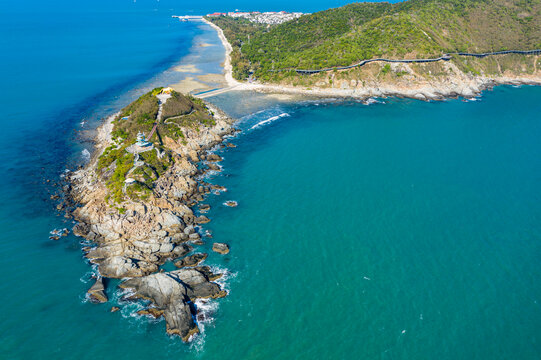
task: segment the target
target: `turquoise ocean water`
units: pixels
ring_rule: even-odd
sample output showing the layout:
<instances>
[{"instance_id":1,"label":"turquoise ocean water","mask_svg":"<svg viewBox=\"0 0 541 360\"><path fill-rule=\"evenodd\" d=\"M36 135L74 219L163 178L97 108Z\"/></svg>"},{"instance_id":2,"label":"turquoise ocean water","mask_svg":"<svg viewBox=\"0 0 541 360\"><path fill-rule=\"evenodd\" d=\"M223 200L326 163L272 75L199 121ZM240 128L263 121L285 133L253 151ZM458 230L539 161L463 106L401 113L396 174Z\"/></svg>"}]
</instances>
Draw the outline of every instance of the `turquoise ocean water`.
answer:
<instances>
[{"instance_id":1,"label":"turquoise ocean water","mask_svg":"<svg viewBox=\"0 0 541 360\"><path fill-rule=\"evenodd\" d=\"M0 359L142 359L146 358L223 359L538 359L541 355L541 269L541 120L541 87L499 87L475 101L452 100L432 103L402 99L377 99L369 104L354 101L290 99L245 93L227 93L211 100L239 120L240 135L233 141L238 147L224 152L223 172L210 178L229 191L210 198L213 240L229 242L232 251L227 257L211 253L206 263L228 272L224 284L231 294L206 306L203 335L187 345L164 334L165 323L132 316L139 305L122 303L115 288L108 289L111 303L97 306L84 301L92 270L84 261L77 238L70 236L54 243L47 238L50 229L72 225L56 213L49 196L59 190L52 185L66 169L83 161L92 144L85 140L99 121L151 87L180 81L185 74L171 69L178 64L194 63L205 72L217 72L224 55L214 32L205 26L170 21L170 14L183 12L180 5L122 2L107 11L89 3L79 9L26 11L20 4L0 20L1 43L7 55L2 58L1 120L3 137L0 188L0 270L2 274L3 312L0 322ZM236 209L221 205L227 199L240 202ZM314 11L315 4L300 4L296 9ZM217 4L185 11L212 11ZM110 314L110 306L119 304L123 310ZM203 50L196 45L201 42L215 44ZM322 9L334 4L317 4Z\"/></svg>"}]
</instances>

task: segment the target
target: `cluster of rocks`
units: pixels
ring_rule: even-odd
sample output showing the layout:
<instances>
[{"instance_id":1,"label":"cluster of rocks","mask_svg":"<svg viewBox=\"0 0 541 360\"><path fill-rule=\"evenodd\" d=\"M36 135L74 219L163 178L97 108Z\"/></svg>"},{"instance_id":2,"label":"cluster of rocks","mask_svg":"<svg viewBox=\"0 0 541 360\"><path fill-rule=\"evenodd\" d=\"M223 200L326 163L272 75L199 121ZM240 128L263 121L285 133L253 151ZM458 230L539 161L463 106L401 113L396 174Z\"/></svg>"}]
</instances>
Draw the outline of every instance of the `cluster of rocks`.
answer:
<instances>
[{"instance_id":1,"label":"cluster of rocks","mask_svg":"<svg viewBox=\"0 0 541 360\"><path fill-rule=\"evenodd\" d=\"M150 299L154 306L141 312L142 316L165 317L168 334L178 334L185 340L198 331L193 315L195 311L192 304L195 299L224 297L226 293L214 282L220 275L212 273L209 267L198 266L208 255L198 253L185 257L195 246L204 243L198 231L199 226L211 220L204 215L196 216L191 208L212 191L224 191L223 187L206 183L200 180L205 171L196 165L201 161L206 161L209 165L221 160L220 156L207 153L210 149L221 143L224 136L234 133L230 119L218 114L214 127L203 127L198 131L189 128L183 129L183 142L177 142L167 137L163 139L165 147L169 148L175 156L175 161L165 174L155 181L152 195L143 201L128 200L111 207L107 200L108 194L104 179L99 176L95 170L96 161L70 175L72 197L80 206L73 211L73 216L78 222L73 228L73 233L86 239L89 245L83 248L86 258L98 268L99 276L88 292L88 298L93 302L107 302L107 297L103 279L110 278L129 279L121 283L121 287L134 291L131 299ZM174 264L180 269L168 272L161 272L159 267L169 260L177 260ZM229 250L226 244L215 244L212 249L225 255ZM208 211L211 207L202 205L199 210Z\"/></svg>"},{"instance_id":2,"label":"cluster of rocks","mask_svg":"<svg viewBox=\"0 0 541 360\"><path fill-rule=\"evenodd\" d=\"M64 229L55 229L50 232L51 235L48 237L52 240L58 240L61 238L59 237L64 237L68 235L69 234L69 230L66 228L62 228Z\"/></svg>"},{"instance_id":3,"label":"cluster of rocks","mask_svg":"<svg viewBox=\"0 0 541 360\"><path fill-rule=\"evenodd\" d=\"M192 305L196 299L205 298L217 298L224 297L226 293L219 285L210 281L206 273L196 268L186 268L164 273L158 273L143 277L130 279L124 282L120 286L126 289L131 289L135 293L130 297L135 300L140 298L150 300L153 306L138 313L148 315L156 318L165 317L167 333L179 335L184 341L188 341L191 335L200 332L194 319L196 310Z\"/></svg>"}]
</instances>

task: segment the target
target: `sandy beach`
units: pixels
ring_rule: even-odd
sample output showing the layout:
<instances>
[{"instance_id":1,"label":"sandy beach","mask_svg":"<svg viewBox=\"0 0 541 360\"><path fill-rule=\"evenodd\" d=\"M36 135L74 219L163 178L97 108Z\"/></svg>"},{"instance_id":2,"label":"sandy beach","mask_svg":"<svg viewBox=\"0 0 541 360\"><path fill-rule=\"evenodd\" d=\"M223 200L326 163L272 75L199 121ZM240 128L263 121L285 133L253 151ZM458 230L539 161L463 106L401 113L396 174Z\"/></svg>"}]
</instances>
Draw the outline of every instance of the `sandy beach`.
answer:
<instances>
[{"instance_id":1,"label":"sandy beach","mask_svg":"<svg viewBox=\"0 0 541 360\"><path fill-rule=\"evenodd\" d=\"M183 93L190 93L198 91L204 91L210 89L210 87L206 84L202 82L196 80L194 77L189 76L177 83L170 85L174 90Z\"/></svg>"},{"instance_id":2,"label":"sandy beach","mask_svg":"<svg viewBox=\"0 0 541 360\"><path fill-rule=\"evenodd\" d=\"M244 84L234 79L232 73L232 67L230 55L232 51L232 47L224 35L223 30L214 24L205 19L202 20L216 30L221 41L225 49L225 58L224 67L225 79L229 87L230 86L247 85L249 84Z\"/></svg>"}]
</instances>

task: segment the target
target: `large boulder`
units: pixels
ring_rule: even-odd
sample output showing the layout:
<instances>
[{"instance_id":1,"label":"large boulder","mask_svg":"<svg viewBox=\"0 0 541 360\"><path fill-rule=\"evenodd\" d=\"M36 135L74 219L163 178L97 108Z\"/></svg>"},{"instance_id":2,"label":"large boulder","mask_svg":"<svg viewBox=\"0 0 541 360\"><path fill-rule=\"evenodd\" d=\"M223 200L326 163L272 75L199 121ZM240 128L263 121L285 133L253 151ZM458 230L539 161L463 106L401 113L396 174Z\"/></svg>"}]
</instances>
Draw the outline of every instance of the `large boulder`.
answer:
<instances>
[{"instance_id":1,"label":"large boulder","mask_svg":"<svg viewBox=\"0 0 541 360\"><path fill-rule=\"evenodd\" d=\"M222 161L222 159L219 155L215 154L209 154L207 157L207 161L217 162L218 161Z\"/></svg>"},{"instance_id":2,"label":"large boulder","mask_svg":"<svg viewBox=\"0 0 541 360\"><path fill-rule=\"evenodd\" d=\"M138 277L147 275L158 270L158 265L144 261L132 261L132 259L122 256L113 256L97 261L98 265L98 268L101 275L110 278Z\"/></svg>"},{"instance_id":3,"label":"large boulder","mask_svg":"<svg viewBox=\"0 0 541 360\"><path fill-rule=\"evenodd\" d=\"M198 298L216 298L225 296L226 292L222 290L218 284L209 281L208 277L204 272L191 268L153 274L138 278L130 279L119 285L123 288L132 289L135 293L131 298L141 298L151 300L158 311L162 310L166 323L166 327L167 333L172 334L179 335L183 341L188 341L191 336L199 331L197 325L194 320L196 310L189 305Z\"/></svg>"},{"instance_id":4,"label":"large boulder","mask_svg":"<svg viewBox=\"0 0 541 360\"><path fill-rule=\"evenodd\" d=\"M108 301L107 295L105 293L105 287L104 285L101 277L98 277L95 282L92 286L87 292L88 298L89 298L91 302L98 303L104 303Z\"/></svg>"},{"instance_id":5,"label":"large boulder","mask_svg":"<svg viewBox=\"0 0 541 360\"><path fill-rule=\"evenodd\" d=\"M229 253L229 247L227 244L223 243L214 243L212 249L212 250L221 254L225 254Z\"/></svg>"},{"instance_id":6,"label":"large boulder","mask_svg":"<svg viewBox=\"0 0 541 360\"><path fill-rule=\"evenodd\" d=\"M85 237L89 234L90 230L90 226L87 224L80 222L75 225L74 226L72 230L74 235L81 237Z\"/></svg>"},{"instance_id":7,"label":"large boulder","mask_svg":"<svg viewBox=\"0 0 541 360\"><path fill-rule=\"evenodd\" d=\"M172 228L177 227L184 228L184 224L182 220L182 219L175 215L167 212L163 212L160 214L161 218L159 222L163 228Z\"/></svg>"},{"instance_id":8,"label":"large boulder","mask_svg":"<svg viewBox=\"0 0 541 360\"><path fill-rule=\"evenodd\" d=\"M213 163L208 163L207 165L209 170L218 171L222 170L221 169L220 166L217 165Z\"/></svg>"},{"instance_id":9,"label":"large boulder","mask_svg":"<svg viewBox=\"0 0 541 360\"><path fill-rule=\"evenodd\" d=\"M204 224L210 222L210 219L203 215L200 216L196 218L195 219L195 223L198 224Z\"/></svg>"},{"instance_id":10,"label":"large boulder","mask_svg":"<svg viewBox=\"0 0 541 360\"><path fill-rule=\"evenodd\" d=\"M201 262L206 259L208 255L204 253L197 253L179 260L174 263L175 266L179 268L194 266L198 265Z\"/></svg>"}]
</instances>

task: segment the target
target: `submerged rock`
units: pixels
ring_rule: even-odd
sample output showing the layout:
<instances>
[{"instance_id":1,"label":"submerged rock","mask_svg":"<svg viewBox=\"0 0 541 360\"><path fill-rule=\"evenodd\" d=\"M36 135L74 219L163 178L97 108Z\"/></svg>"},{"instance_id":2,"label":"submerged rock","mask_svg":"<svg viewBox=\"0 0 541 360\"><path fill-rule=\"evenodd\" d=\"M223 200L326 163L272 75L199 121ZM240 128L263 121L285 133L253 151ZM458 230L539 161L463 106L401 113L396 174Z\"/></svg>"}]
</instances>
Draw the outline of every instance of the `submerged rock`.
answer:
<instances>
[{"instance_id":1,"label":"submerged rock","mask_svg":"<svg viewBox=\"0 0 541 360\"><path fill-rule=\"evenodd\" d=\"M135 293L131 298L140 298L151 300L155 306L156 311L162 311L166 322L166 330L168 334L172 334L179 335L183 341L188 341L191 336L199 332L197 325L194 320L194 316L196 316L196 309L190 305L198 298L217 298L225 296L226 292L222 290L219 285L210 281L208 276L203 272L193 268L189 268L168 272L152 274L144 277L130 279L119 285L121 288L132 289Z\"/></svg>"},{"instance_id":2,"label":"submerged rock","mask_svg":"<svg viewBox=\"0 0 541 360\"><path fill-rule=\"evenodd\" d=\"M212 249L214 251L221 254L226 254L230 252L229 247L227 244L223 243L214 243Z\"/></svg>"},{"instance_id":3,"label":"submerged rock","mask_svg":"<svg viewBox=\"0 0 541 360\"><path fill-rule=\"evenodd\" d=\"M141 315L150 316L155 317L153 318L157 319L164 315L164 311L152 307L150 308L137 311L137 314Z\"/></svg>"},{"instance_id":4,"label":"submerged rock","mask_svg":"<svg viewBox=\"0 0 541 360\"><path fill-rule=\"evenodd\" d=\"M113 313L119 311L120 309L119 307L113 306L112 308L111 306L110 312Z\"/></svg>"},{"instance_id":5,"label":"submerged rock","mask_svg":"<svg viewBox=\"0 0 541 360\"><path fill-rule=\"evenodd\" d=\"M105 293L105 288L101 277L98 277L95 282L92 286L87 292L89 298L91 302L98 303L104 303L108 301L108 299Z\"/></svg>"},{"instance_id":6,"label":"submerged rock","mask_svg":"<svg viewBox=\"0 0 541 360\"><path fill-rule=\"evenodd\" d=\"M59 240L61 236L64 237L68 235L69 234L69 230L65 228L63 229L55 229L50 232L51 236L49 236L49 239L54 240Z\"/></svg>"},{"instance_id":7,"label":"submerged rock","mask_svg":"<svg viewBox=\"0 0 541 360\"><path fill-rule=\"evenodd\" d=\"M237 207L238 205L237 201L229 200L225 202L224 205L230 207Z\"/></svg>"}]
</instances>

